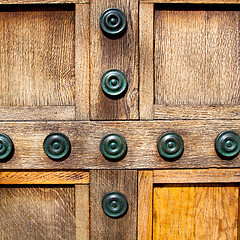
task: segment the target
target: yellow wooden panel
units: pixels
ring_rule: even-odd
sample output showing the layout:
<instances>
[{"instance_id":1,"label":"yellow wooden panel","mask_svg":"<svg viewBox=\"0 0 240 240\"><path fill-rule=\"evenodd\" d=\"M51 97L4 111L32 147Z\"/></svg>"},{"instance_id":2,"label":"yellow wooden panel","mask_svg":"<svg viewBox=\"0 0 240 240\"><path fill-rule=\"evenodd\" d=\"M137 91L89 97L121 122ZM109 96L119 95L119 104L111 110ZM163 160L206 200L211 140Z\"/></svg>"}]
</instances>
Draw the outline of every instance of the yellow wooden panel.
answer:
<instances>
[{"instance_id":1,"label":"yellow wooden panel","mask_svg":"<svg viewBox=\"0 0 240 240\"><path fill-rule=\"evenodd\" d=\"M187 239L191 240L195 239L208 240L224 239L228 240L237 239L238 200L239 190L236 185L214 184L209 185L191 184L179 185L169 185L154 188L153 219L153 240L172 239Z\"/></svg>"}]
</instances>

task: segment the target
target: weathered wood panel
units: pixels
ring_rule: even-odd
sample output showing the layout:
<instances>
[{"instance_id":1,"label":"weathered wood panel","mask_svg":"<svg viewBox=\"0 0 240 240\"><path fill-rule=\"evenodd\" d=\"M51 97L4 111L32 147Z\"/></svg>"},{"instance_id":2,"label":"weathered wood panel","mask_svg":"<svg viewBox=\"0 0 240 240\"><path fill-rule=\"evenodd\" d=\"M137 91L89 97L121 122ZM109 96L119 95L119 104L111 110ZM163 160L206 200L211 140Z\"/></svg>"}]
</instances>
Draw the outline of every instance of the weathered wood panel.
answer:
<instances>
[{"instance_id":1,"label":"weathered wood panel","mask_svg":"<svg viewBox=\"0 0 240 240\"><path fill-rule=\"evenodd\" d=\"M90 39L90 18L89 14L90 14L89 4L77 4L75 10L75 71L76 89L75 93L76 111L76 120L89 120L90 116L90 94L89 90L90 82L90 61L89 57Z\"/></svg>"},{"instance_id":2,"label":"weathered wood panel","mask_svg":"<svg viewBox=\"0 0 240 240\"><path fill-rule=\"evenodd\" d=\"M0 184L54 184L88 184L89 182L89 172L85 171L81 171L73 170L71 171L41 171L43 172L37 171L4 171L0 172Z\"/></svg>"},{"instance_id":3,"label":"weathered wood panel","mask_svg":"<svg viewBox=\"0 0 240 240\"><path fill-rule=\"evenodd\" d=\"M236 183L240 182L240 170L238 169L188 169L184 170L154 170L153 173L154 179L154 183L158 183L162 184L167 183Z\"/></svg>"},{"instance_id":4,"label":"weathered wood panel","mask_svg":"<svg viewBox=\"0 0 240 240\"><path fill-rule=\"evenodd\" d=\"M153 171L139 171L138 174L138 236L137 240L152 240L152 227L153 201Z\"/></svg>"},{"instance_id":5,"label":"weathered wood panel","mask_svg":"<svg viewBox=\"0 0 240 240\"><path fill-rule=\"evenodd\" d=\"M25 187L8 187L0 187L0 212L1 216L0 221L0 239L37 239L41 240L52 239L57 239L61 240L70 239L75 239L75 216L74 187L49 187L45 186Z\"/></svg>"},{"instance_id":6,"label":"weathered wood panel","mask_svg":"<svg viewBox=\"0 0 240 240\"><path fill-rule=\"evenodd\" d=\"M188 184L184 185L164 185L154 188L153 225L153 240L168 239L237 239L237 228L239 192L238 187L234 185L214 184L208 185Z\"/></svg>"},{"instance_id":7,"label":"weathered wood panel","mask_svg":"<svg viewBox=\"0 0 240 240\"><path fill-rule=\"evenodd\" d=\"M139 70L140 68L139 75L140 80L139 87L139 109L140 119L146 119L148 120L153 119L154 90L154 4L140 4L139 7L139 52L140 56L139 63Z\"/></svg>"},{"instance_id":8,"label":"weathered wood panel","mask_svg":"<svg viewBox=\"0 0 240 240\"><path fill-rule=\"evenodd\" d=\"M172 7L168 4L165 9L163 4L156 8L155 15L155 82L155 104L165 105L238 105L240 96L239 85L239 27L239 13L240 7L236 5L222 6L219 5L215 7L211 5L211 7L199 5L192 6L178 5Z\"/></svg>"},{"instance_id":9,"label":"weathered wood panel","mask_svg":"<svg viewBox=\"0 0 240 240\"><path fill-rule=\"evenodd\" d=\"M90 196L91 218L91 228L90 238L93 239L106 240L104 239L126 240L130 240L137 239L137 182L138 180L137 175L137 171L133 170L126 171L122 170L98 170L90 172L91 176L90 183ZM101 205L102 199L106 193L110 192L113 191L118 191L122 193L126 198L128 202L128 210L126 214L121 218L116 219L110 218L104 214Z\"/></svg>"},{"instance_id":10,"label":"weathered wood panel","mask_svg":"<svg viewBox=\"0 0 240 240\"><path fill-rule=\"evenodd\" d=\"M75 16L74 9L74 5L45 5L41 6L25 5L17 5L15 6L1 6L0 11L0 85L1 96L0 99L0 106L17 106L74 105L75 78L74 75L74 40L75 36L74 25L74 20Z\"/></svg>"},{"instance_id":11,"label":"weathered wood panel","mask_svg":"<svg viewBox=\"0 0 240 240\"><path fill-rule=\"evenodd\" d=\"M92 0L90 4L90 53L91 62L90 66L91 80L90 90L91 102L91 119L96 120L119 119L138 119L138 0ZM128 22L127 31L122 38L112 40L104 36L100 28L100 16L107 8L119 8L125 13ZM100 81L103 74L110 69L117 69L122 71L126 75L128 83L128 89L124 97L118 100L109 98L105 96L101 88Z\"/></svg>"},{"instance_id":12,"label":"weathered wood panel","mask_svg":"<svg viewBox=\"0 0 240 240\"><path fill-rule=\"evenodd\" d=\"M15 152L13 157L10 161L0 163L0 169L100 169L143 169L166 168L204 168L213 167L217 168L224 167L240 167L240 158L239 154L234 160L222 160L216 154L214 145L215 139L219 133L225 130L231 130L236 131L239 135L239 128L240 122L236 120L228 121L209 121L186 120L182 121L119 121L114 122L110 121L104 122L99 121L93 122L78 122L56 122L52 121L46 122L0 122L0 133L7 133L12 139L15 146ZM157 140L160 135L167 131L174 131L180 134L184 140L185 148L183 155L179 160L172 162L163 160L159 155L157 149ZM69 158L64 161L53 161L48 158L43 150L43 142L46 136L52 132L61 132L68 136L72 145L72 150ZM111 162L106 160L101 153L99 147L102 137L110 133L118 133L123 135L127 141L128 149L126 157L122 160L118 162Z\"/></svg>"}]
</instances>

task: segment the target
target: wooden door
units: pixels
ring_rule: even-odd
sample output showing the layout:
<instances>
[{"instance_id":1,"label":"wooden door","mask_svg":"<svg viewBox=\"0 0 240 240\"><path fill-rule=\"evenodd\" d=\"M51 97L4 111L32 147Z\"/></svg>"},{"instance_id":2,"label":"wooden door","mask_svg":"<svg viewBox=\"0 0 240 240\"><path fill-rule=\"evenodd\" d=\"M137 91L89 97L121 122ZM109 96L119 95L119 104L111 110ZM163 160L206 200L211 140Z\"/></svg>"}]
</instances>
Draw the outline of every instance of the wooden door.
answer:
<instances>
[{"instance_id":1,"label":"wooden door","mask_svg":"<svg viewBox=\"0 0 240 240\"><path fill-rule=\"evenodd\" d=\"M138 240L177 239L239 239L239 199L240 163L238 153L231 158L224 158L216 152L215 140L222 131L233 131L239 135L239 10L238 0L191 0L187 1L149 0L37 0L0 0L0 14L0 158L2 146L1 133L10 137L14 147L9 157L0 160L0 239L91 239ZM119 9L126 16L127 26L122 35L113 37L104 34L100 22L101 13L110 8ZM159 137L168 132L179 133L184 144L184 149L177 159L167 159L159 153L158 145ZM126 92L118 97L107 95L101 84L101 78L110 70L120 70L127 80ZM128 205L126 213L118 218L109 217L103 210L102 200L106 194L117 191L126 197ZM100 144L108 134L122 135L126 142L126 153L119 159L110 161L101 150ZM44 146L46 137L59 132L69 140L69 150L65 158L58 159L48 155Z\"/></svg>"}]
</instances>

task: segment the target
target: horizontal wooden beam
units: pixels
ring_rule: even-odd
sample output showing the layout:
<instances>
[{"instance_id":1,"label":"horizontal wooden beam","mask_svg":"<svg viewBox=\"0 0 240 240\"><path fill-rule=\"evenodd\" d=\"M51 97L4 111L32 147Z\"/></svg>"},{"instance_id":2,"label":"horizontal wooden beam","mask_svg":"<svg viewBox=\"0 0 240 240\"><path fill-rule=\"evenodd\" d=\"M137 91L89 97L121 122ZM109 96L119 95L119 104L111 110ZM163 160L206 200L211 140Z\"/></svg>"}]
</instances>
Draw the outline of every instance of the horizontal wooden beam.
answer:
<instances>
[{"instance_id":1,"label":"horizontal wooden beam","mask_svg":"<svg viewBox=\"0 0 240 240\"><path fill-rule=\"evenodd\" d=\"M0 120L6 121L17 120L19 121L24 120L39 120L37 121L46 120L75 120L75 106L39 106L35 107L0 107Z\"/></svg>"},{"instance_id":2,"label":"horizontal wooden beam","mask_svg":"<svg viewBox=\"0 0 240 240\"><path fill-rule=\"evenodd\" d=\"M235 183L240 182L240 169L188 169L186 170L154 170L154 183L160 183L164 184L169 183Z\"/></svg>"},{"instance_id":3,"label":"horizontal wooden beam","mask_svg":"<svg viewBox=\"0 0 240 240\"><path fill-rule=\"evenodd\" d=\"M0 4L52 4L50 3L58 4L65 4L70 3L74 4L83 3L89 3L90 0L0 0Z\"/></svg>"},{"instance_id":4,"label":"horizontal wooden beam","mask_svg":"<svg viewBox=\"0 0 240 240\"><path fill-rule=\"evenodd\" d=\"M228 119L240 119L240 107L239 105L231 106L185 106L187 105L179 106L174 106L158 105L154 105L154 119L213 119L211 120L218 119L223 119L221 120Z\"/></svg>"},{"instance_id":5,"label":"horizontal wooden beam","mask_svg":"<svg viewBox=\"0 0 240 240\"><path fill-rule=\"evenodd\" d=\"M89 182L89 172L87 171L80 171L75 170L71 171L19 171L4 171L0 172L0 185L3 184L8 184L6 185L15 184L88 184Z\"/></svg>"},{"instance_id":6,"label":"horizontal wooden beam","mask_svg":"<svg viewBox=\"0 0 240 240\"><path fill-rule=\"evenodd\" d=\"M236 4L240 3L240 0L140 0L140 2L145 3L178 3L195 4Z\"/></svg>"},{"instance_id":7,"label":"horizontal wooden beam","mask_svg":"<svg viewBox=\"0 0 240 240\"><path fill-rule=\"evenodd\" d=\"M215 147L215 140L219 133L226 130L232 130L240 134L239 128L240 124L240 120L207 120L203 121L193 120L179 120L177 121L89 121L55 121L33 122L0 122L0 133L5 133L11 138L14 144L15 150L13 157L8 161L4 162L0 162L0 169L75 169L128 169L193 168L221 168L240 167L240 155L232 160L223 160L216 154ZM43 149L43 142L47 135L53 132L61 132L68 136L71 143L71 154L65 161L54 161L47 157ZM160 157L157 148L157 141L160 135L168 131L174 131L178 133L182 136L184 143L184 151L182 157L176 161L167 161ZM127 145L127 155L120 161L109 161L104 158L99 148L101 140L104 136L111 133L120 134L126 139Z\"/></svg>"}]
</instances>

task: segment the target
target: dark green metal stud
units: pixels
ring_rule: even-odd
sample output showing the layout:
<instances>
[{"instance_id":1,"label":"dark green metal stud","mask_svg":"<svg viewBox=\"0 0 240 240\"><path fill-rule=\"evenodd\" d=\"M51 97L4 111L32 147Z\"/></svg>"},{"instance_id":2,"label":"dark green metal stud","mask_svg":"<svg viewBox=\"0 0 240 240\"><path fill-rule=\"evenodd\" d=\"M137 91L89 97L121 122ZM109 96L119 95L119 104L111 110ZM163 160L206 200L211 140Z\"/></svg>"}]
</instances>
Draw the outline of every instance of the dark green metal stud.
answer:
<instances>
[{"instance_id":1,"label":"dark green metal stud","mask_svg":"<svg viewBox=\"0 0 240 240\"><path fill-rule=\"evenodd\" d=\"M215 141L215 148L217 153L221 158L226 159L231 159L238 155L238 154L240 150L240 138L238 134L236 132L232 131L223 131L225 132L221 132L217 137Z\"/></svg>"},{"instance_id":2,"label":"dark green metal stud","mask_svg":"<svg viewBox=\"0 0 240 240\"><path fill-rule=\"evenodd\" d=\"M103 197L102 202L102 208L104 212L108 217L115 218L119 218L125 215L128 209L128 204L127 200L123 194L119 192L109 192Z\"/></svg>"},{"instance_id":3,"label":"dark green metal stud","mask_svg":"<svg viewBox=\"0 0 240 240\"><path fill-rule=\"evenodd\" d=\"M100 25L103 32L107 37L112 38L118 37L122 36L125 32L127 27L127 21L124 12L119 9L114 8L110 8L110 9L105 10L102 14L100 18Z\"/></svg>"},{"instance_id":4,"label":"dark green metal stud","mask_svg":"<svg viewBox=\"0 0 240 240\"><path fill-rule=\"evenodd\" d=\"M44 150L47 156L53 160L62 160L66 159L69 155L71 150L71 145L69 139L62 133L50 133L45 139L43 145Z\"/></svg>"},{"instance_id":5,"label":"dark green metal stud","mask_svg":"<svg viewBox=\"0 0 240 240\"><path fill-rule=\"evenodd\" d=\"M182 137L178 134L174 132L166 132L159 137L157 144L159 154L166 160L175 160L181 157L182 154L184 149L184 143Z\"/></svg>"},{"instance_id":6,"label":"dark green metal stud","mask_svg":"<svg viewBox=\"0 0 240 240\"><path fill-rule=\"evenodd\" d=\"M8 136L4 134L0 133L0 161L4 161L10 159L12 157L13 151L14 148L13 143L9 136Z\"/></svg>"},{"instance_id":7,"label":"dark green metal stud","mask_svg":"<svg viewBox=\"0 0 240 240\"><path fill-rule=\"evenodd\" d=\"M128 84L127 80L125 76L121 71L114 69L113 69L104 73L101 79L101 86L104 93L109 97L122 97L125 92L126 92Z\"/></svg>"},{"instance_id":8,"label":"dark green metal stud","mask_svg":"<svg viewBox=\"0 0 240 240\"><path fill-rule=\"evenodd\" d=\"M100 150L104 157L107 159L111 161L115 161L120 160L126 155L127 149L127 144L125 139L121 135L115 134L108 134L102 138L100 145Z\"/></svg>"}]
</instances>

